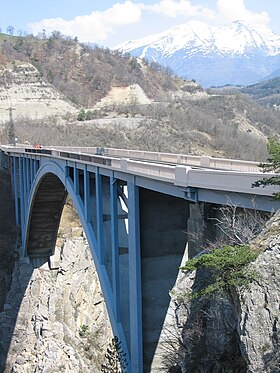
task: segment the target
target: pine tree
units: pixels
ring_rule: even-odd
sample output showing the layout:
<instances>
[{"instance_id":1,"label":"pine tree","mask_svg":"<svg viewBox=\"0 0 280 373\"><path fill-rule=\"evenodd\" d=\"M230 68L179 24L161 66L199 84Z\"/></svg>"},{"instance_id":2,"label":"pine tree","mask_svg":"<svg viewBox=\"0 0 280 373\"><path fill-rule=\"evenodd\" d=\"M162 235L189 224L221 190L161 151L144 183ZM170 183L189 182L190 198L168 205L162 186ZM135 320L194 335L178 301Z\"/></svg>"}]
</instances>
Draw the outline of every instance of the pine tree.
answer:
<instances>
[{"instance_id":1,"label":"pine tree","mask_svg":"<svg viewBox=\"0 0 280 373\"><path fill-rule=\"evenodd\" d=\"M280 142L276 137L269 139L268 143L268 147L269 157L266 163L262 163L260 164L260 168L265 172L271 172L280 173ZM252 186L255 187L263 186L264 187L270 185L276 186L280 186L280 178L279 174L268 178L264 178L255 182ZM275 192L273 195L275 199L280 199L280 192Z\"/></svg>"}]
</instances>

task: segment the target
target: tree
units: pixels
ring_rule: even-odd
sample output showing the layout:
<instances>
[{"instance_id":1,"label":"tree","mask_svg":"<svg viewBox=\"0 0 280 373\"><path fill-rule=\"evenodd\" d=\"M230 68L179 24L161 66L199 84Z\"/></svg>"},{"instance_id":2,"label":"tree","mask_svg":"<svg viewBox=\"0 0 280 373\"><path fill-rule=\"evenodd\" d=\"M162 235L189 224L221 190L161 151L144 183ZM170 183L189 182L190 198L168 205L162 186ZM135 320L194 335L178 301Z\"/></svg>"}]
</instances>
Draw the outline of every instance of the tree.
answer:
<instances>
[{"instance_id":1,"label":"tree","mask_svg":"<svg viewBox=\"0 0 280 373\"><path fill-rule=\"evenodd\" d=\"M274 137L274 138L269 139L268 143L268 147L269 157L266 163L261 163L260 166L264 173L265 172L275 172L276 174L276 175L268 178L264 178L256 182L251 186L256 187L262 186L264 187L269 185L276 186L280 187L280 176L276 173L280 173L280 140ZM280 199L280 192L276 192L273 194L275 199Z\"/></svg>"},{"instance_id":2,"label":"tree","mask_svg":"<svg viewBox=\"0 0 280 373\"><path fill-rule=\"evenodd\" d=\"M112 340L107 349L106 356L105 354L106 363L101 365L101 372L104 373L127 373L127 362L126 353L122 350L121 343L116 335Z\"/></svg>"},{"instance_id":3,"label":"tree","mask_svg":"<svg viewBox=\"0 0 280 373\"><path fill-rule=\"evenodd\" d=\"M61 32L57 30L55 30L51 33L51 37L54 39L62 39L63 36Z\"/></svg>"},{"instance_id":4,"label":"tree","mask_svg":"<svg viewBox=\"0 0 280 373\"><path fill-rule=\"evenodd\" d=\"M14 27L11 25L9 25L6 30L8 31L6 32L12 36L14 32Z\"/></svg>"},{"instance_id":5,"label":"tree","mask_svg":"<svg viewBox=\"0 0 280 373\"><path fill-rule=\"evenodd\" d=\"M85 121L86 119L86 113L85 109L81 109L79 113L78 112L77 120L80 121Z\"/></svg>"},{"instance_id":6,"label":"tree","mask_svg":"<svg viewBox=\"0 0 280 373\"><path fill-rule=\"evenodd\" d=\"M193 271L201 268L205 270L209 269L206 286L198 291L192 290L191 299L225 291L230 292L234 289L239 287L248 287L250 282L256 278L256 273L247 266L256 259L259 253L251 248L250 246L238 246L222 245L222 247L217 248L209 252L193 258L187 261L181 270L186 271Z\"/></svg>"}]
</instances>

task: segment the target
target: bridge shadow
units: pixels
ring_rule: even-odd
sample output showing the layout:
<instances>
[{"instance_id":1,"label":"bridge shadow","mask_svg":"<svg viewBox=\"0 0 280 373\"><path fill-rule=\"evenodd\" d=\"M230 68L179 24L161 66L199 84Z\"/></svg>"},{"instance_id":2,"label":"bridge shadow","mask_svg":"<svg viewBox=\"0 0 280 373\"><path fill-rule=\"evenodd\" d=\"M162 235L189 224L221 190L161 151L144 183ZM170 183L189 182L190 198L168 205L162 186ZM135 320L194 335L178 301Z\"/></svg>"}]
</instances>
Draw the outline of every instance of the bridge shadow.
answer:
<instances>
[{"instance_id":1,"label":"bridge shadow","mask_svg":"<svg viewBox=\"0 0 280 373\"><path fill-rule=\"evenodd\" d=\"M158 344L170 303L169 291L174 287L178 274L178 269L180 266L185 252L187 239L186 230L189 213L189 202L172 196L166 195L141 188L140 193L141 261L142 294L143 334L143 347L144 373L148 373L157 370L156 353Z\"/></svg>"},{"instance_id":2,"label":"bridge shadow","mask_svg":"<svg viewBox=\"0 0 280 373\"><path fill-rule=\"evenodd\" d=\"M19 233L16 227L14 211L14 202L11 193L12 192L10 174L7 169L2 168L0 171L0 372L6 371L6 363L11 341L13 336L19 309L26 289L32 274L33 270L30 265L29 267L24 266L24 271L21 263L17 260L18 254L17 250Z\"/></svg>"},{"instance_id":3,"label":"bridge shadow","mask_svg":"<svg viewBox=\"0 0 280 373\"><path fill-rule=\"evenodd\" d=\"M34 269L27 263L16 259L13 269L13 274L10 285L10 289L4 302L0 315L0 372L11 372L13 368L13 359L9 359L9 355L12 358L16 357L17 351L11 349L13 339L18 343L22 343L24 345L26 342L25 337L27 336L19 330L16 330L16 326L22 302L24 297Z\"/></svg>"}]
</instances>

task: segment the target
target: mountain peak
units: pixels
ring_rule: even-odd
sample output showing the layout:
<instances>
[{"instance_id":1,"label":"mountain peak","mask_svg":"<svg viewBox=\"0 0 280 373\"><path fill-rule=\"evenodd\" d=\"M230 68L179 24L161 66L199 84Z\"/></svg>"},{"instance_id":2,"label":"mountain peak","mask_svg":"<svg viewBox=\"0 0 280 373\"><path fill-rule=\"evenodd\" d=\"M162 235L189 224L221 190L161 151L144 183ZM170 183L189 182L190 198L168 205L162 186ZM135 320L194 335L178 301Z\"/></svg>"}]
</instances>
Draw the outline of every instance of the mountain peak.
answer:
<instances>
[{"instance_id":1,"label":"mountain peak","mask_svg":"<svg viewBox=\"0 0 280 373\"><path fill-rule=\"evenodd\" d=\"M151 35L145 38L140 39L121 44L116 48L118 49L146 59L156 61L172 68L174 72L185 77L193 77L203 84L210 79L206 79L201 75L209 72L208 66L203 65L211 63L218 73L226 68L222 65L227 64L232 73L228 80L224 81L222 76L217 82L210 82L215 84L248 84L258 80L258 78L270 74L273 63L271 62L271 67L267 64L267 60L278 59L280 64L280 36L275 34L269 29L259 26L253 26L242 20L233 21L229 26L212 26L200 21L192 20L190 22L176 26L158 34ZM247 66L243 73L249 76L243 77L238 82L236 79L242 71L242 63ZM240 70L236 76L235 68ZM237 65L233 69L233 65ZM257 66L254 67L255 62Z\"/></svg>"}]
</instances>

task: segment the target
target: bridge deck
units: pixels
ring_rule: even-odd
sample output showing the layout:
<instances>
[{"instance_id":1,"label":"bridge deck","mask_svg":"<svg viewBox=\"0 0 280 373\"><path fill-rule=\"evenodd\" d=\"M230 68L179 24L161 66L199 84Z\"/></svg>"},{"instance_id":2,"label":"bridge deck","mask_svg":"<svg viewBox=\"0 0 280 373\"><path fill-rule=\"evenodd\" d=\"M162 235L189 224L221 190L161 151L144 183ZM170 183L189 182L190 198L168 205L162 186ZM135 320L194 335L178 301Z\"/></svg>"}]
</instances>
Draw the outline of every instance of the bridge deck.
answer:
<instances>
[{"instance_id":1,"label":"bridge deck","mask_svg":"<svg viewBox=\"0 0 280 373\"><path fill-rule=\"evenodd\" d=\"M277 187L273 186L262 188L252 188L252 184L259 179L271 177L276 174L260 172L259 163L246 161L179 154L148 152L130 150L90 147L44 147L40 149L36 149L33 147L21 145L13 146L5 146L1 145L0 149L8 154L19 156L25 154L48 157L55 159L65 160L100 166L125 173L133 174L183 187L196 188L217 191L232 192L263 196L269 196L278 191Z\"/></svg>"}]
</instances>

